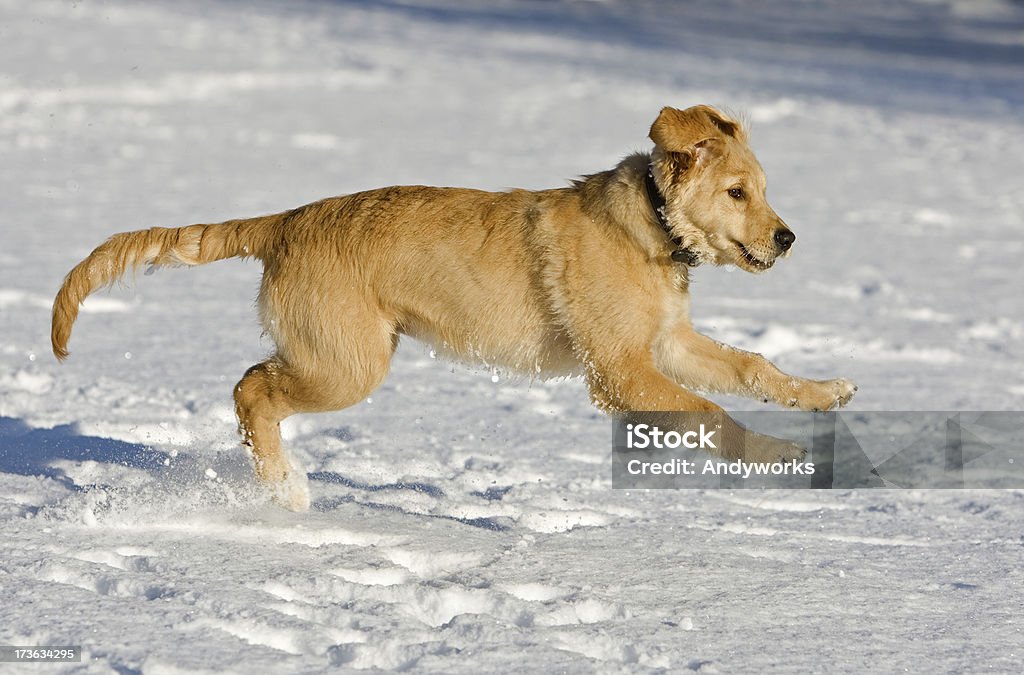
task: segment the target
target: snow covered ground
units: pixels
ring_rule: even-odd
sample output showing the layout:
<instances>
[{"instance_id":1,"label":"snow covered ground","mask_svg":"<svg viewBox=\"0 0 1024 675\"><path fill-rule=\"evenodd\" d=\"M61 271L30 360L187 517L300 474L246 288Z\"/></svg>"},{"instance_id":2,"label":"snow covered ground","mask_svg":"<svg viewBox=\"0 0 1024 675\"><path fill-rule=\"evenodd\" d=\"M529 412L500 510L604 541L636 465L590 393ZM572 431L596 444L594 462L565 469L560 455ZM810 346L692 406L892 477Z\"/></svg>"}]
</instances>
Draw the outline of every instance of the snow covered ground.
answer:
<instances>
[{"instance_id":1,"label":"snow covered ground","mask_svg":"<svg viewBox=\"0 0 1024 675\"><path fill-rule=\"evenodd\" d=\"M257 492L234 432L230 387L271 348L255 322L256 264L230 261L192 270L164 270L87 301L63 366L48 354L49 304L65 272L111 232L275 212L325 196L394 183L541 188L610 166L630 151L649 148L645 132L661 106L715 103L748 117L774 205L799 236L793 256L764 276L701 267L693 285L695 322L716 339L762 352L793 373L856 380L859 410L1024 410L1024 317L1019 268L1024 249L1024 5L1006 0L703 2L461 2L449 0L295 2L0 2L0 645L81 644L86 658L75 666L0 666L2 672L309 672L379 668L429 672L590 671L1019 671L1024 657L1024 491L612 491L609 421L592 410L580 382L531 382L442 362L417 343L403 342L388 380L369 400L344 412L295 418L283 425L288 444L312 476L314 509L286 514ZM759 403L722 399L731 408L756 409Z\"/></svg>"}]
</instances>

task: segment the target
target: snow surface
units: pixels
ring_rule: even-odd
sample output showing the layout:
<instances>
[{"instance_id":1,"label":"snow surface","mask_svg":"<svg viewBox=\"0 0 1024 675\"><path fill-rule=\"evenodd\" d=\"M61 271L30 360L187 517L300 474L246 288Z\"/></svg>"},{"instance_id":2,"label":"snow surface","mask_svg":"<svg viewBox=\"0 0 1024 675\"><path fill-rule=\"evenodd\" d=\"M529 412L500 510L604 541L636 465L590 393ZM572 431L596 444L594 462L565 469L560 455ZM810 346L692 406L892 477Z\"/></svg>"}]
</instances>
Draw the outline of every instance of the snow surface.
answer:
<instances>
[{"instance_id":1,"label":"snow surface","mask_svg":"<svg viewBox=\"0 0 1024 675\"><path fill-rule=\"evenodd\" d=\"M1024 6L1011 1L541 2L426 0L363 2L0 2L0 644L81 644L86 656L79 666L7 666L2 672L310 672L377 668L456 672L1019 671L1023 660L1024 491L612 491L609 422L590 407L580 382L529 382L442 362L421 345L404 341L388 380L372 398L342 413L298 417L283 424L287 443L312 476L314 509L286 514L257 491L235 434L230 387L271 348L255 322L258 265L233 260L193 270L165 270L89 300L76 326L70 362L58 366L48 352L49 304L65 272L113 231L204 222L282 210L326 196L397 183L540 188L611 166L627 152L650 147L644 135L660 106L713 103L747 116L776 209L799 235L793 256L764 276L701 267L694 275L693 315L699 327L721 341L762 352L795 374L856 380L860 410L1019 410L1024 408L1024 316L1018 269L1024 250ZM755 402L721 399L731 408L755 409Z\"/></svg>"}]
</instances>

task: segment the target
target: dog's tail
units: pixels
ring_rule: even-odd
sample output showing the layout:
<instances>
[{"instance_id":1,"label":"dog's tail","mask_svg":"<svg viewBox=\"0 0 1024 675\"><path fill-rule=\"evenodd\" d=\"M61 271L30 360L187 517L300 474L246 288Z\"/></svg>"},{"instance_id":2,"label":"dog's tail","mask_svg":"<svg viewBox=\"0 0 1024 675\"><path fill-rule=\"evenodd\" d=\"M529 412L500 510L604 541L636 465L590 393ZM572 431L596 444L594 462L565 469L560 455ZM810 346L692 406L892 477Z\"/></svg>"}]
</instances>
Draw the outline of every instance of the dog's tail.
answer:
<instances>
[{"instance_id":1,"label":"dog's tail","mask_svg":"<svg viewBox=\"0 0 1024 675\"><path fill-rule=\"evenodd\" d=\"M69 356L67 346L80 304L94 291L112 284L129 269L144 264L155 266L168 265L199 265L231 257L254 257L263 260L272 250L278 225L290 216L290 212L248 219L232 220L217 224L199 224L178 228L156 228L116 234L99 246L67 274L53 304L51 331L52 350L57 359L62 361Z\"/></svg>"}]
</instances>

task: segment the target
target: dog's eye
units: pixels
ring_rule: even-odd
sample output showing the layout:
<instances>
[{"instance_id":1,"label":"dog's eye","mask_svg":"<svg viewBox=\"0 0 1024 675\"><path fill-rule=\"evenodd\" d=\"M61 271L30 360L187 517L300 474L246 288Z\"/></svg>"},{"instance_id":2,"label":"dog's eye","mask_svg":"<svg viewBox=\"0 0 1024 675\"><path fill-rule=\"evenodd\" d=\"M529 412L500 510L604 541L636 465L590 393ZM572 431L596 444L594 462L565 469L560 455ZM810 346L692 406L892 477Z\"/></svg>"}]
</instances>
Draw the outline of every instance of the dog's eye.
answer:
<instances>
[{"instance_id":1,"label":"dog's eye","mask_svg":"<svg viewBox=\"0 0 1024 675\"><path fill-rule=\"evenodd\" d=\"M739 187L733 187L727 191L730 197L736 200L744 199L745 194L743 189Z\"/></svg>"}]
</instances>

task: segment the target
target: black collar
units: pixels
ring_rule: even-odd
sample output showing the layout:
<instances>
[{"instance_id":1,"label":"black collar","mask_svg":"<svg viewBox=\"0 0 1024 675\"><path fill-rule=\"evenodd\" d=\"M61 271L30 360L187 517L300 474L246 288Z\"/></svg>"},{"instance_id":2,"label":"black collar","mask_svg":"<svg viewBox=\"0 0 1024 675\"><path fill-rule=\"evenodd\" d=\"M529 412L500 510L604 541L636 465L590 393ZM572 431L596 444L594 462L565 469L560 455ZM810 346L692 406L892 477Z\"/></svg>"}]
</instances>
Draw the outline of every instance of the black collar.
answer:
<instances>
[{"instance_id":1,"label":"black collar","mask_svg":"<svg viewBox=\"0 0 1024 675\"><path fill-rule=\"evenodd\" d=\"M665 213L666 201L664 196L658 188L654 178L653 165L649 164L646 175L645 183L648 199L657 220L675 248L670 256L673 261L683 263L689 266L697 266L700 261L694 253L683 246L682 238L674 235Z\"/></svg>"}]
</instances>

